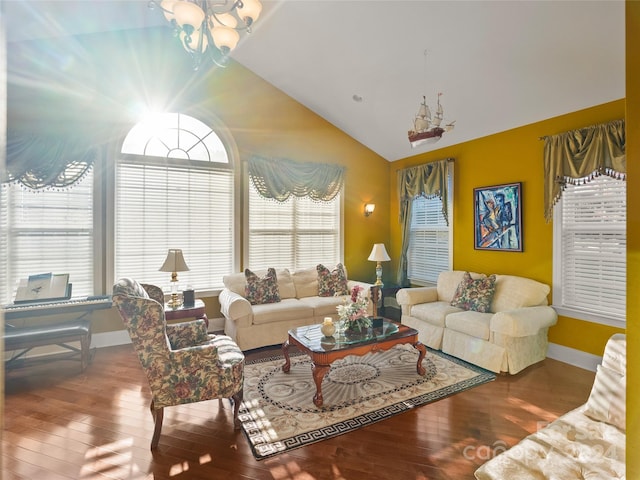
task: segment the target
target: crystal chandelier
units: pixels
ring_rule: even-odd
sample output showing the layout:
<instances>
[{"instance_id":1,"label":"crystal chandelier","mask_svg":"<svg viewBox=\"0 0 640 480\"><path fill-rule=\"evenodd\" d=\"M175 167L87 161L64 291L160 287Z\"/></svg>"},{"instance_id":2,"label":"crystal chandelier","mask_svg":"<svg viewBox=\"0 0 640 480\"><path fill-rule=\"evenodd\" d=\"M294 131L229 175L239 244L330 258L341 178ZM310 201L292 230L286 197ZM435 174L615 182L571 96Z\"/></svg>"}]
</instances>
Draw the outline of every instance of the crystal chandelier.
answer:
<instances>
[{"instance_id":1,"label":"crystal chandelier","mask_svg":"<svg viewBox=\"0 0 640 480\"><path fill-rule=\"evenodd\" d=\"M179 38L183 47L192 56L195 71L201 66L203 59L207 56L217 65L223 67L229 54L236 46L240 38L240 31L251 32L251 27L259 17L262 7L260 0L236 0L232 2L225 0L149 0L150 8L156 7L160 8L166 19L173 25L175 35Z\"/></svg>"}]
</instances>

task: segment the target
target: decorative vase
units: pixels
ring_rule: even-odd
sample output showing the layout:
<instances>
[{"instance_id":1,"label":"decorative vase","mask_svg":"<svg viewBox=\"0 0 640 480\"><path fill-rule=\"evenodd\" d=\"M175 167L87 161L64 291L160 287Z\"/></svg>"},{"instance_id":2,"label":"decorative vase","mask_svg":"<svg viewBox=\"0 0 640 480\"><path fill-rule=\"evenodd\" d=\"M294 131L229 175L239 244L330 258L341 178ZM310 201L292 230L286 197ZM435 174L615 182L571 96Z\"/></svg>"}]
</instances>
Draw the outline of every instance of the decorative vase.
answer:
<instances>
[{"instance_id":1,"label":"decorative vase","mask_svg":"<svg viewBox=\"0 0 640 480\"><path fill-rule=\"evenodd\" d=\"M324 320L323 324L321 326L321 330L322 334L326 337L332 337L336 331L336 327L333 322L330 318Z\"/></svg>"}]
</instances>

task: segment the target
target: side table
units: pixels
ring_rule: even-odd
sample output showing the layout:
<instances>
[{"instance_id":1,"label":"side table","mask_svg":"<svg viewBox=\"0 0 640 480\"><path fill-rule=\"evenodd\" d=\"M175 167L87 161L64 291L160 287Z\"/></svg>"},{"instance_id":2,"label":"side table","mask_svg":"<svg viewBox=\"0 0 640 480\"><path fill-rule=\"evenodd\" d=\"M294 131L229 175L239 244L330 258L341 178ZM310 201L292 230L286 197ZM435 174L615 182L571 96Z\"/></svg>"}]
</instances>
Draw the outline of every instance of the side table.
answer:
<instances>
[{"instance_id":1,"label":"side table","mask_svg":"<svg viewBox=\"0 0 640 480\"><path fill-rule=\"evenodd\" d=\"M376 315L400 322L401 318L401 310L399 306L394 304L396 294L402 287L395 284L385 284L382 286L372 286L372 297L376 306ZM386 298L388 301L384 302Z\"/></svg>"},{"instance_id":2,"label":"side table","mask_svg":"<svg viewBox=\"0 0 640 480\"><path fill-rule=\"evenodd\" d=\"M186 307L182 304L180 307L174 308L171 307L165 302L165 317L167 321L183 320L188 319L203 319L208 329L209 323L205 310L205 303L200 299L195 299L194 306L192 307Z\"/></svg>"}]
</instances>

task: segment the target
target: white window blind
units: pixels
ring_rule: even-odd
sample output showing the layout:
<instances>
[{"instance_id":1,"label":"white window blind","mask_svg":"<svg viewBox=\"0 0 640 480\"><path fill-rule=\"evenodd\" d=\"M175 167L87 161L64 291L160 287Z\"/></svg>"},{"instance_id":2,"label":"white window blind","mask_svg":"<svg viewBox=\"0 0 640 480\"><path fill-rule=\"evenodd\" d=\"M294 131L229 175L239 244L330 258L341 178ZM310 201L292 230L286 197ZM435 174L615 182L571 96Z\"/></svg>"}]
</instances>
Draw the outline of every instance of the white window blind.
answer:
<instances>
[{"instance_id":1,"label":"white window blind","mask_svg":"<svg viewBox=\"0 0 640 480\"><path fill-rule=\"evenodd\" d=\"M568 185L554 210L554 306L588 315L585 319L590 320L589 315L606 319L603 323L624 322L626 309L626 182L606 176L601 176L591 181L580 185Z\"/></svg>"},{"instance_id":2,"label":"white window blind","mask_svg":"<svg viewBox=\"0 0 640 480\"><path fill-rule=\"evenodd\" d=\"M283 267L292 270L311 267L321 263L331 266L339 262L341 253L340 210L340 194L330 202L315 202L306 197L300 198L292 196L285 203L263 198L258 193L249 180L249 197L248 216L249 220L248 253L248 266L255 269L273 267Z\"/></svg>"},{"instance_id":3,"label":"white window blind","mask_svg":"<svg viewBox=\"0 0 640 480\"><path fill-rule=\"evenodd\" d=\"M3 303L13 302L19 280L34 274L43 273L68 274L74 296L94 295L94 256L93 252L94 238L93 205L93 171L90 171L80 182L65 190L46 190L35 192L25 190L16 184L4 185L0 188L0 234L1 250L10 253L7 257L0 260L0 265L5 273L5 281L0 282L0 297Z\"/></svg>"},{"instance_id":4,"label":"white window blind","mask_svg":"<svg viewBox=\"0 0 640 480\"><path fill-rule=\"evenodd\" d=\"M449 241L450 243L449 228L442 213L442 201L438 198L432 198L418 197L412 201L412 211L410 231L410 242L408 254L408 275L410 282L418 284L425 283L435 283L440 272L450 269Z\"/></svg>"},{"instance_id":5,"label":"white window blind","mask_svg":"<svg viewBox=\"0 0 640 480\"><path fill-rule=\"evenodd\" d=\"M129 152L141 154L123 156L118 163L116 178L116 231L115 278L131 277L143 282L155 284L167 289L171 274L157 271L163 263L169 248L181 248L190 271L178 273L179 290L191 285L196 291L222 287L222 276L234 270L233 228L234 206L234 175L219 137L209 128L194 118L174 114L168 114L173 122L150 122L146 129L138 126L132 129L123 147Z\"/></svg>"}]
</instances>

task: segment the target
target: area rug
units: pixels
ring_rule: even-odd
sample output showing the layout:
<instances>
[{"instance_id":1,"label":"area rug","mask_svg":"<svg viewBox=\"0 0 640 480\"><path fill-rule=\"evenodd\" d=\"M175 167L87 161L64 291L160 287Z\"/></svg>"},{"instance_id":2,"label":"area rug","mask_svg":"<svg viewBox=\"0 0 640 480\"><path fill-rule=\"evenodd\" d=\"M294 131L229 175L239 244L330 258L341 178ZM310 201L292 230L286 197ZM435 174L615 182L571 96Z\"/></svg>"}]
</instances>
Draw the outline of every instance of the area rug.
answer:
<instances>
[{"instance_id":1,"label":"area rug","mask_svg":"<svg viewBox=\"0 0 640 480\"><path fill-rule=\"evenodd\" d=\"M438 351L428 349L423 365L427 371L424 377L416 373L418 353L412 346L400 345L386 351L360 356L350 356L334 362L323 380L322 389L324 405L318 409L311 400L315 392L315 385L312 376L310 359L306 355L292 356L290 373L283 373L283 357L259 360L245 365L244 400L240 408L239 418L255 457L259 460L297 448L340 435L493 380L495 374Z\"/></svg>"}]
</instances>

